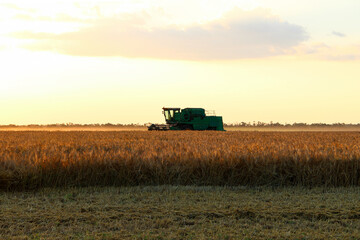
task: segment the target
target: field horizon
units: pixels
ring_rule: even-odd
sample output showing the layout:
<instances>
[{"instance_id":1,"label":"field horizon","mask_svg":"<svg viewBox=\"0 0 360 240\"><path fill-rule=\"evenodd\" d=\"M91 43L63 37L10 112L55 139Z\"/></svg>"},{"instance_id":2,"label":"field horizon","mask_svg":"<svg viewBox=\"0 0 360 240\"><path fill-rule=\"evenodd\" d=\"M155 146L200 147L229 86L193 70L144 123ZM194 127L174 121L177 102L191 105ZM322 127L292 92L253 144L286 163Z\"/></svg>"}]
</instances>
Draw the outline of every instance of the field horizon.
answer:
<instances>
[{"instance_id":1,"label":"field horizon","mask_svg":"<svg viewBox=\"0 0 360 240\"><path fill-rule=\"evenodd\" d=\"M0 131L147 131L147 126L139 124L131 124L127 125L119 124L110 124L112 125L105 124L101 125L93 124L55 125L51 124L49 125L0 125ZM248 126L232 125L228 125L224 124L224 129L227 131L268 131L266 132L277 131L283 132L290 131L306 131L313 132L332 131L339 132L343 131L346 132L355 132L360 131L360 124L324 124L302 125L294 124L274 126L270 125L258 126L246 125Z\"/></svg>"}]
</instances>

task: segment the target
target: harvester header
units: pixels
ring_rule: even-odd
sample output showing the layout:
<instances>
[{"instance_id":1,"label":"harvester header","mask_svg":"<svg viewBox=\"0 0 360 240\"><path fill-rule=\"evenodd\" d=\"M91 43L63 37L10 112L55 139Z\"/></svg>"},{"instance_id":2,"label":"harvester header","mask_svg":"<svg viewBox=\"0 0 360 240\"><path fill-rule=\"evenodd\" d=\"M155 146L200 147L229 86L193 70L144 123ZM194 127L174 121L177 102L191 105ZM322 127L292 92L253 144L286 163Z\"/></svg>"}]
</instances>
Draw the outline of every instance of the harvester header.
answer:
<instances>
[{"instance_id":1,"label":"harvester header","mask_svg":"<svg viewBox=\"0 0 360 240\"><path fill-rule=\"evenodd\" d=\"M221 116L215 116L215 114L211 114L211 116L207 116L205 109L201 108L183 108L185 109L177 108L173 108L163 107L163 113L165 118L166 124L151 124L148 128L148 130L213 130L224 131L223 125L223 121Z\"/></svg>"}]
</instances>

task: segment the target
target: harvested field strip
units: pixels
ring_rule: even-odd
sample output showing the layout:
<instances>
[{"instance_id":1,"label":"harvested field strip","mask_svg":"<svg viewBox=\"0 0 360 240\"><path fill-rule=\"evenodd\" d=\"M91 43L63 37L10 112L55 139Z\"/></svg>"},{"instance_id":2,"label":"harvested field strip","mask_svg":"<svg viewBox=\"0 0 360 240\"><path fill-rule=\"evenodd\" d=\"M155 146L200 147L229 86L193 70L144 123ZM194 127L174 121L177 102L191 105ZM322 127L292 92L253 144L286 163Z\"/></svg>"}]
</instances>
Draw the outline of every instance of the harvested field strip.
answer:
<instances>
[{"instance_id":1,"label":"harvested field strip","mask_svg":"<svg viewBox=\"0 0 360 240\"><path fill-rule=\"evenodd\" d=\"M4 190L16 189L21 190L45 187L84 186L121 186L170 184L175 185L226 185L230 186L245 185L257 186L262 185L285 186L291 185L314 186L360 186L360 132L189 132L125 132L0 132L0 188Z\"/></svg>"},{"instance_id":2,"label":"harvested field strip","mask_svg":"<svg viewBox=\"0 0 360 240\"><path fill-rule=\"evenodd\" d=\"M298 187L279 188L263 187L186 187L164 186L148 186L144 187L124 187L52 189L44 189L34 192L1 193L0 236L5 239L148 239L360 239L360 209L359 188L336 188L332 189L316 188L310 190Z\"/></svg>"}]
</instances>

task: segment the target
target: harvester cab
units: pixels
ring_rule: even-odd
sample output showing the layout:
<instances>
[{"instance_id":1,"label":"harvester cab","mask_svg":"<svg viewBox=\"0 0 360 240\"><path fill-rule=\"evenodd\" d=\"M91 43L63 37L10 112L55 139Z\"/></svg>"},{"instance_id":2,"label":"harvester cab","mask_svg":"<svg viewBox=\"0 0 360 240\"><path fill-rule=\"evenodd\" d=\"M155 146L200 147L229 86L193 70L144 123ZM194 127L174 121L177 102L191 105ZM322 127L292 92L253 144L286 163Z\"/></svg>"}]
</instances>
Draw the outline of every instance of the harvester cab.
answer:
<instances>
[{"instance_id":1,"label":"harvester cab","mask_svg":"<svg viewBox=\"0 0 360 240\"><path fill-rule=\"evenodd\" d=\"M163 113L165 117L165 120L167 124L172 124L176 123L175 117L177 119L179 114L181 110L180 108L165 108L164 106L163 111Z\"/></svg>"},{"instance_id":2,"label":"harvester cab","mask_svg":"<svg viewBox=\"0 0 360 240\"><path fill-rule=\"evenodd\" d=\"M215 130L224 131L222 117L214 114L207 116L206 111L202 108L186 108L182 109L178 108L167 108L163 107L163 113L165 118L166 124L153 124L148 127L148 130Z\"/></svg>"}]
</instances>

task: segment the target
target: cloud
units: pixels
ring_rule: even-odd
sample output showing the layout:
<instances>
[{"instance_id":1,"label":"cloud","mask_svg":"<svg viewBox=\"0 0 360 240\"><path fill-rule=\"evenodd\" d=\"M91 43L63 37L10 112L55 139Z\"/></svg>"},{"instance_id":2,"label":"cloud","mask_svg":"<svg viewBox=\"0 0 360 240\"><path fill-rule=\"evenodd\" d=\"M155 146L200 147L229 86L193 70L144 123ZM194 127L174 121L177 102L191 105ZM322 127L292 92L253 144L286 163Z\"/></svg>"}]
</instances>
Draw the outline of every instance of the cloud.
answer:
<instances>
[{"instance_id":1,"label":"cloud","mask_svg":"<svg viewBox=\"0 0 360 240\"><path fill-rule=\"evenodd\" d=\"M0 7L4 7L5 8L17 10L21 11L30 12L36 12L36 9L30 8L23 8L18 6L18 5L11 3L0 3Z\"/></svg>"},{"instance_id":2,"label":"cloud","mask_svg":"<svg viewBox=\"0 0 360 240\"><path fill-rule=\"evenodd\" d=\"M342 33L334 31L333 30L332 35L334 35L340 37L346 37L346 35Z\"/></svg>"},{"instance_id":3,"label":"cloud","mask_svg":"<svg viewBox=\"0 0 360 240\"><path fill-rule=\"evenodd\" d=\"M310 43L302 44L295 48L295 54L299 56L305 56L314 58L319 59L333 61L355 61L360 60L360 45L330 45L320 42L316 43L312 42L314 43Z\"/></svg>"},{"instance_id":4,"label":"cloud","mask_svg":"<svg viewBox=\"0 0 360 240\"><path fill-rule=\"evenodd\" d=\"M360 60L360 55L352 54L344 54L342 55L331 55L326 57L327 60L338 61L351 61Z\"/></svg>"},{"instance_id":5,"label":"cloud","mask_svg":"<svg viewBox=\"0 0 360 240\"><path fill-rule=\"evenodd\" d=\"M334 61L355 61L360 60L360 45L348 45L346 46L335 46L330 49L330 51L321 53L320 54L321 57L322 55L324 59Z\"/></svg>"},{"instance_id":6,"label":"cloud","mask_svg":"<svg viewBox=\"0 0 360 240\"><path fill-rule=\"evenodd\" d=\"M63 14L59 14L61 13L57 14L53 17L47 16L35 16L27 14L18 14L13 17L13 19L19 20L32 21L38 21L57 22L79 22L77 23L85 22L89 22L90 20L88 19L86 20L70 16L71 15Z\"/></svg>"},{"instance_id":7,"label":"cloud","mask_svg":"<svg viewBox=\"0 0 360 240\"><path fill-rule=\"evenodd\" d=\"M96 21L92 20L90 26L83 28L76 32L71 32L60 34L25 32L19 32L12 34L13 37L27 40L32 39L34 42L25 46L33 50L48 50L70 55L83 56L114 56L148 58L196 60L256 58L285 54L294 47L308 39L308 35L303 27L284 21L262 9L258 9L251 11L246 11L236 8L219 19L205 23L188 26L179 26L175 25L162 27L144 27L149 20L146 14L125 18L116 17L100 19Z\"/></svg>"}]
</instances>

